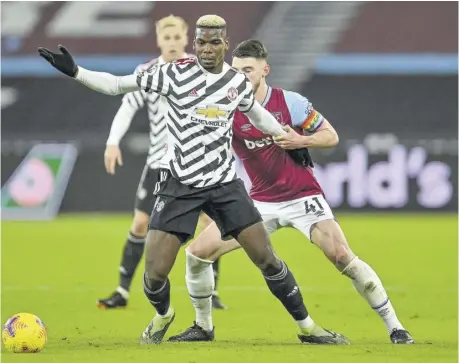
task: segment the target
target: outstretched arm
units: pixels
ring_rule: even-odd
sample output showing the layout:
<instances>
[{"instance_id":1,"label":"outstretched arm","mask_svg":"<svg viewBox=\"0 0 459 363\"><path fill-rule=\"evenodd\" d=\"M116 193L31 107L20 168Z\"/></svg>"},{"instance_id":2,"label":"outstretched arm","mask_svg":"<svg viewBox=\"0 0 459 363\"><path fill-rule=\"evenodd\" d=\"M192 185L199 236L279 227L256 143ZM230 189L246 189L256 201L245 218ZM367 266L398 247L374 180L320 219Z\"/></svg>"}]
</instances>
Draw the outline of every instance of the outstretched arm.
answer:
<instances>
[{"instance_id":1,"label":"outstretched arm","mask_svg":"<svg viewBox=\"0 0 459 363\"><path fill-rule=\"evenodd\" d=\"M91 71L76 65L71 54L67 50L63 45L58 45L60 53L55 53L46 48L38 47L38 53L55 68L61 72L73 78L87 87L104 94L111 95L117 95L142 89L159 93L164 95L168 92L169 84L164 80L160 83L155 81L153 74L149 74L152 70L147 71L142 73L119 77L108 73ZM156 73L161 73L162 78L165 78L161 71Z\"/></svg>"},{"instance_id":2,"label":"outstretched arm","mask_svg":"<svg viewBox=\"0 0 459 363\"><path fill-rule=\"evenodd\" d=\"M287 134L271 113L264 108L256 101L254 101L253 105L249 111L245 113L248 117L250 122L258 129L267 134L274 136L279 136Z\"/></svg>"},{"instance_id":3,"label":"outstretched arm","mask_svg":"<svg viewBox=\"0 0 459 363\"><path fill-rule=\"evenodd\" d=\"M118 77L109 73L92 71L85 69L78 65L78 70L74 78L80 83L98 92L108 95L112 95L112 96L140 90L142 88L137 84L137 75L130 75Z\"/></svg>"}]
</instances>

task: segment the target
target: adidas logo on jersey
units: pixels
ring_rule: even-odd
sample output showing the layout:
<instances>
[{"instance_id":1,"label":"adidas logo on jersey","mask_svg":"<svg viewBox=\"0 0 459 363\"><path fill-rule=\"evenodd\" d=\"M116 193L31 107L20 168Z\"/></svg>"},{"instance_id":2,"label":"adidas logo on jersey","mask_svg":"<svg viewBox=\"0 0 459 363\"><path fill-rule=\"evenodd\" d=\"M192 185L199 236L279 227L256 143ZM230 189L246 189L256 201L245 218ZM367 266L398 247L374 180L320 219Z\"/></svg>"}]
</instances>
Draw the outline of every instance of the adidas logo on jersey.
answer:
<instances>
[{"instance_id":1,"label":"adidas logo on jersey","mask_svg":"<svg viewBox=\"0 0 459 363\"><path fill-rule=\"evenodd\" d=\"M187 95L190 97L197 97L199 96L197 91L198 90L194 89Z\"/></svg>"}]
</instances>

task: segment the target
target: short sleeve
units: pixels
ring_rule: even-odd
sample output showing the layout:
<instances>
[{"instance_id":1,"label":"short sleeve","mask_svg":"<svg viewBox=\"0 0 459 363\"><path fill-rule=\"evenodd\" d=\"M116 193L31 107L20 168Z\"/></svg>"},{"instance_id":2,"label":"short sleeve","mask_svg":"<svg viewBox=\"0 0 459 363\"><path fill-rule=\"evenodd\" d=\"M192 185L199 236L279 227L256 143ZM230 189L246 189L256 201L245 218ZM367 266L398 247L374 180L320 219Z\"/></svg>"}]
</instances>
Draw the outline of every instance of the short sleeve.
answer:
<instances>
[{"instance_id":1,"label":"short sleeve","mask_svg":"<svg viewBox=\"0 0 459 363\"><path fill-rule=\"evenodd\" d=\"M138 71L137 76L137 83L140 88L146 92L154 92L164 96L166 96L169 94L171 82L168 73L168 69L174 65L171 63L167 64L159 65L157 64L145 70Z\"/></svg>"},{"instance_id":2,"label":"short sleeve","mask_svg":"<svg viewBox=\"0 0 459 363\"><path fill-rule=\"evenodd\" d=\"M319 112L315 110L311 102L306 98L299 94L295 92L288 91L284 91L284 95L292 120L292 126L297 127L309 132L313 132L319 128L322 124L324 120L323 116Z\"/></svg>"},{"instance_id":3,"label":"short sleeve","mask_svg":"<svg viewBox=\"0 0 459 363\"><path fill-rule=\"evenodd\" d=\"M255 100L252 85L250 81L245 76L245 85L244 90L242 93L243 97L242 97L238 107L241 112L245 113L249 112L252 108L254 104Z\"/></svg>"}]
</instances>

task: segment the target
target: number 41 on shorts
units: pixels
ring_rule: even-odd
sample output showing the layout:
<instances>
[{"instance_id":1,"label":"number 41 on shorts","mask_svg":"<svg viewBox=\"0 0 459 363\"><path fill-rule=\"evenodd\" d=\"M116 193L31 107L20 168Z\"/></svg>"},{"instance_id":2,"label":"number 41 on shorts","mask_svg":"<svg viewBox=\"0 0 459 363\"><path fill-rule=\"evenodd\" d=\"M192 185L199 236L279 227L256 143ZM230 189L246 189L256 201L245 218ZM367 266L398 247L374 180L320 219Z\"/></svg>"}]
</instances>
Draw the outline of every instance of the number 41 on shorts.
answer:
<instances>
[{"instance_id":1,"label":"number 41 on shorts","mask_svg":"<svg viewBox=\"0 0 459 363\"><path fill-rule=\"evenodd\" d=\"M325 210L317 197L314 197L309 200L306 200L305 203L305 210L306 214L319 212L323 212Z\"/></svg>"}]
</instances>

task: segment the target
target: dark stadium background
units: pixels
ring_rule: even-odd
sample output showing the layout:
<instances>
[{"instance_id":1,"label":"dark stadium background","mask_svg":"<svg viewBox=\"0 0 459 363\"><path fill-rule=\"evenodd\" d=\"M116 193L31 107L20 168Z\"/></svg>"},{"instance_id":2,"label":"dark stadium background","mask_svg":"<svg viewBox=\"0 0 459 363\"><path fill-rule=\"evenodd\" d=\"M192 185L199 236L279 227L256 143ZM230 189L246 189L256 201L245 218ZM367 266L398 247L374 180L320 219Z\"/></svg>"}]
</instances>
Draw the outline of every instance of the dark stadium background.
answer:
<instances>
[{"instance_id":1,"label":"dark stadium background","mask_svg":"<svg viewBox=\"0 0 459 363\"><path fill-rule=\"evenodd\" d=\"M197 17L205 13L217 13L227 19L231 44L256 36L267 42L278 64L285 57L293 57L299 77L303 82L296 83L294 89L307 97L334 124L340 135L340 145L333 151L314 153L318 166L326 169L335 162L348 163L347 174L357 173L348 153L353 145L363 145L368 158L367 172L379 161L387 161L395 145L401 145L409 156L414 148L423 148L427 159L416 171L398 170L404 186L396 185L390 180L368 178L368 173L358 182L351 175L349 183L331 192L338 210L373 210L384 209L406 211L457 210L457 100L457 2L395 2L341 3L342 9L335 9L333 3L308 3L244 2L161 2L131 6L130 11L123 11L122 5L104 8L90 3L56 3L30 4L23 10L37 15L23 18L19 26L13 19L21 10L8 3L2 10L6 20L2 23L2 187L34 144L42 142L71 142L78 147L78 157L61 208L61 212L108 211L131 211L135 192L148 145L146 112L138 113L122 144L125 165L118 170L116 177L106 176L103 165L103 150L112 119L119 105L121 97L109 97L95 93L59 75L36 55L36 45L53 47L60 43L65 44L85 66L121 74L131 73L139 62L157 56L153 22L170 13L184 17L190 24L190 36ZM312 67L301 69L303 53L308 57L308 49L330 29L335 32L313 58ZM281 10L283 5L290 12L305 13L314 21L285 21L279 28L279 22L270 23L271 17ZM74 27L65 17L82 11L86 7L93 18L93 23ZM140 25L139 35L114 35L113 31L121 24L121 29L133 20ZM365 188L369 192L364 202L355 204L348 198L349 188ZM384 197L384 187L396 200L386 208L377 204L377 190ZM451 174L445 181L427 163L438 162ZM274 63L272 71L272 85L284 86L279 69ZM315 20L315 39L300 41L301 34L309 34ZM332 10L336 13L334 17L323 16ZM324 180L325 189L334 182ZM334 177L331 172L323 174L329 179Z\"/></svg>"},{"instance_id":2,"label":"dark stadium background","mask_svg":"<svg viewBox=\"0 0 459 363\"><path fill-rule=\"evenodd\" d=\"M458 334L458 204L458 2L276 2L189 1L113 2L2 2L1 7L1 174L2 191L1 257L1 322L22 311L36 314L46 325L49 340L43 352L33 357L34 363L128 362L233 363L318 363L457 362ZM143 294L143 262L136 271L127 309L101 312L95 305L96 299L110 295L118 282L120 256L132 219L134 199L148 148L148 122L145 111L137 115L122 143L124 163L113 178L105 173L103 154L110 126L122 98L100 95L59 74L35 53L37 46L55 47L60 43L68 47L82 66L121 75L132 73L136 66L157 56L154 22L172 13L184 17L191 27L201 15L215 13L227 19L231 45L253 36L267 43L272 68L269 83L302 93L332 122L340 136L340 144L333 150L313 151L317 176L354 253L377 271L403 324L416 340L415 346L393 346L380 319L358 295L352 285L303 234L292 228L283 228L270 236L273 247L293 272L314 322L348 336L351 346L318 347L301 345L296 336L295 324L269 292L259 272L240 249L221 258L218 291L228 310L213 312L217 340L208 344L163 344L159 346L138 345L138 338L155 311ZM180 334L195 318L185 283L185 252L182 248L170 275L172 303L178 315L167 335ZM49 149L52 142L63 144L71 167L72 150L78 153L57 217L53 206L59 205L63 167L58 149L39 157L38 148ZM12 355L2 346L2 362L31 362L30 355Z\"/></svg>"}]
</instances>

